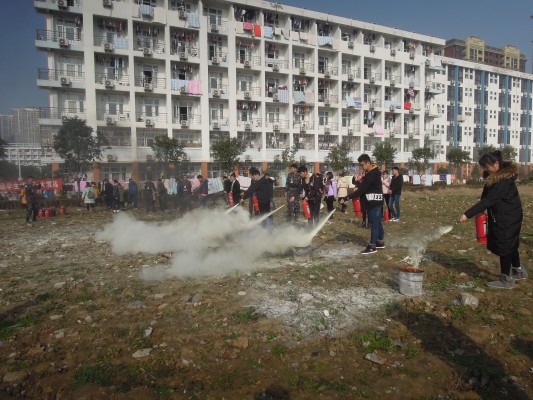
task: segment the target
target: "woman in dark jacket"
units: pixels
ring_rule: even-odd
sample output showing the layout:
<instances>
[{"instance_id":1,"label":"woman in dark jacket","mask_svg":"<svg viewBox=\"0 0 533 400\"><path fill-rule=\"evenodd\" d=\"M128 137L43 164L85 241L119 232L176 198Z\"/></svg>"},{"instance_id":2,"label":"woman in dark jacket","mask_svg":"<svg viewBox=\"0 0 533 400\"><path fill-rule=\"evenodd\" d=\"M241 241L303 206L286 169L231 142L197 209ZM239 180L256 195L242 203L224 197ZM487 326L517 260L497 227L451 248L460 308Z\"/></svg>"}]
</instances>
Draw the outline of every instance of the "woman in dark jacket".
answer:
<instances>
[{"instance_id":1,"label":"woman in dark jacket","mask_svg":"<svg viewBox=\"0 0 533 400\"><path fill-rule=\"evenodd\" d=\"M523 216L522 206L515 182L517 175L518 167L515 163L503 161L501 151L496 151L480 157L479 164L483 168L486 182L482 192L481 199L478 203L466 211L460 218L460 223L487 210L487 249L500 257L501 274L499 281L489 282L488 287L512 289L515 280L527 279L527 271L520 265L519 246L519 237Z\"/></svg>"}]
</instances>

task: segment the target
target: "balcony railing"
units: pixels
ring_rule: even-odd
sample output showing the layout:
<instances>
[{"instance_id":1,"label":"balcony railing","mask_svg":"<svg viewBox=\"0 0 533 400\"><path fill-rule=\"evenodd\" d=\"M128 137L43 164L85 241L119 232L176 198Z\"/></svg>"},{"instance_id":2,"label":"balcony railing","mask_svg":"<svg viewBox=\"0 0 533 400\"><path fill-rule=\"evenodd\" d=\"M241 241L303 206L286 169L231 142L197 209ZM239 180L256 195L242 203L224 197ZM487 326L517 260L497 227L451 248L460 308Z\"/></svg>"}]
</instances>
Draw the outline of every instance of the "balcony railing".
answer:
<instances>
[{"instance_id":1,"label":"balcony railing","mask_svg":"<svg viewBox=\"0 0 533 400\"><path fill-rule=\"evenodd\" d=\"M269 67L276 71L280 69L288 69L289 62L287 59L281 58L270 58L266 57L265 62L266 67Z\"/></svg>"},{"instance_id":2,"label":"balcony railing","mask_svg":"<svg viewBox=\"0 0 533 400\"><path fill-rule=\"evenodd\" d=\"M138 87L144 87L145 90L150 91L148 90L159 89L166 89L166 78L149 78L142 76L138 76L136 77L135 78L135 86Z\"/></svg>"},{"instance_id":3,"label":"balcony railing","mask_svg":"<svg viewBox=\"0 0 533 400\"><path fill-rule=\"evenodd\" d=\"M100 74L96 74L95 79L95 83L105 85L109 88L120 86L130 87L129 80L129 75L125 74L101 73Z\"/></svg>"},{"instance_id":4,"label":"balcony railing","mask_svg":"<svg viewBox=\"0 0 533 400\"><path fill-rule=\"evenodd\" d=\"M346 134L351 135L357 134L361 132L361 126L362 125L358 124L351 123L341 127L341 131Z\"/></svg>"},{"instance_id":5,"label":"balcony railing","mask_svg":"<svg viewBox=\"0 0 533 400\"><path fill-rule=\"evenodd\" d=\"M297 71L297 73L301 75L305 75L306 73L310 73L314 72L314 64L312 63L307 63L297 62L301 60L293 60L293 64L292 65L293 69Z\"/></svg>"},{"instance_id":6,"label":"balcony railing","mask_svg":"<svg viewBox=\"0 0 533 400\"><path fill-rule=\"evenodd\" d=\"M236 60L235 60L237 64L239 64L244 67L259 66L261 65L261 57L259 56L241 56L237 55Z\"/></svg>"},{"instance_id":7,"label":"balcony railing","mask_svg":"<svg viewBox=\"0 0 533 400\"><path fill-rule=\"evenodd\" d=\"M129 46L128 36L122 36L114 35L113 37L109 37L107 33L99 33L94 35L94 46L104 47L105 49L109 51L117 49L121 49L128 50Z\"/></svg>"},{"instance_id":8,"label":"balcony railing","mask_svg":"<svg viewBox=\"0 0 533 400\"><path fill-rule=\"evenodd\" d=\"M184 45L172 45L170 51L171 55L177 55L181 58L179 59L186 61L189 57L193 57L195 58L199 57L199 48L195 46L194 47L192 43L187 43Z\"/></svg>"},{"instance_id":9,"label":"balcony railing","mask_svg":"<svg viewBox=\"0 0 533 400\"><path fill-rule=\"evenodd\" d=\"M365 101L365 105L367 105L370 109L378 107L381 107L381 101L380 99L376 99L370 98L372 99L368 99L366 103Z\"/></svg>"},{"instance_id":10,"label":"balcony railing","mask_svg":"<svg viewBox=\"0 0 533 400\"><path fill-rule=\"evenodd\" d=\"M261 97L262 93L260 87L256 86L252 86L245 90L244 90L238 87L237 90L237 94L243 96L247 100L253 100L258 97Z\"/></svg>"},{"instance_id":11,"label":"balcony railing","mask_svg":"<svg viewBox=\"0 0 533 400\"><path fill-rule=\"evenodd\" d=\"M308 130L313 130L314 128L314 122L312 121L299 121L301 122L297 122L293 123L293 129L302 132L304 132Z\"/></svg>"},{"instance_id":12,"label":"balcony railing","mask_svg":"<svg viewBox=\"0 0 533 400\"><path fill-rule=\"evenodd\" d=\"M288 129L289 127L289 121L287 120L282 119L276 120L270 119L267 115L267 119L265 123L266 127L270 128L275 132L282 129Z\"/></svg>"},{"instance_id":13,"label":"balcony railing","mask_svg":"<svg viewBox=\"0 0 533 400\"><path fill-rule=\"evenodd\" d=\"M156 123L166 123L167 118L167 114L163 112L159 112L156 114L154 113L148 114L144 112L139 112L137 113L136 114L136 118L137 122L144 123L148 126L152 126Z\"/></svg>"},{"instance_id":14,"label":"balcony railing","mask_svg":"<svg viewBox=\"0 0 533 400\"><path fill-rule=\"evenodd\" d=\"M224 96L228 94L228 85L219 84L217 85L209 85L209 92L210 96L215 97L219 97Z\"/></svg>"},{"instance_id":15,"label":"balcony railing","mask_svg":"<svg viewBox=\"0 0 533 400\"><path fill-rule=\"evenodd\" d=\"M319 93L319 97L318 100L319 102L323 102L326 106L330 104L338 104L338 97L337 95L333 95L325 94L323 95Z\"/></svg>"},{"instance_id":16,"label":"balcony railing","mask_svg":"<svg viewBox=\"0 0 533 400\"><path fill-rule=\"evenodd\" d=\"M71 118L76 117L80 119L85 119L86 117L85 112L78 111L71 108L65 107L43 107L39 109L39 119L58 119L58 120Z\"/></svg>"},{"instance_id":17,"label":"balcony railing","mask_svg":"<svg viewBox=\"0 0 533 400\"><path fill-rule=\"evenodd\" d=\"M245 121L241 120L237 120L237 126L242 129L249 129L258 128L262 127L263 121L261 118L253 118Z\"/></svg>"},{"instance_id":18,"label":"balcony railing","mask_svg":"<svg viewBox=\"0 0 533 400\"><path fill-rule=\"evenodd\" d=\"M318 72L322 74L324 74L325 77L333 76L337 76L338 74L338 68L336 67L329 67L319 66L318 68Z\"/></svg>"},{"instance_id":19,"label":"balcony railing","mask_svg":"<svg viewBox=\"0 0 533 400\"><path fill-rule=\"evenodd\" d=\"M172 123L175 124L179 124L183 126L181 127L189 127L192 125L200 125L201 123L201 115L198 115L190 113L191 114L186 114L174 115L172 119Z\"/></svg>"},{"instance_id":20,"label":"balcony railing","mask_svg":"<svg viewBox=\"0 0 533 400\"><path fill-rule=\"evenodd\" d=\"M113 124L119 122L130 122L130 110L123 110L119 113L110 112L108 108L102 109L97 109L97 121L105 121L109 124Z\"/></svg>"},{"instance_id":21,"label":"balcony railing","mask_svg":"<svg viewBox=\"0 0 533 400\"><path fill-rule=\"evenodd\" d=\"M210 122L210 128L213 130L221 129L223 130L227 130L229 127L229 123L228 119L224 118L221 118L213 119L211 117Z\"/></svg>"},{"instance_id":22,"label":"balcony railing","mask_svg":"<svg viewBox=\"0 0 533 400\"><path fill-rule=\"evenodd\" d=\"M82 0L64 0L63 4L64 4L65 7L76 7L80 8L84 5ZM58 0L35 0L35 4L37 8L40 4L38 3L51 4L58 5Z\"/></svg>"},{"instance_id":23,"label":"balcony railing","mask_svg":"<svg viewBox=\"0 0 533 400\"><path fill-rule=\"evenodd\" d=\"M155 54L164 54L165 50L165 46L163 41L155 40L144 40L144 38L136 38L135 45L135 49L142 52L146 56L151 56Z\"/></svg>"},{"instance_id":24,"label":"balcony railing","mask_svg":"<svg viewBox=\"0 0 533 400\"><path fill-rule=\"evenodd\" d=\"M218 18L210 16L206 16L208 29L210 33L215 33L215 34L221 31L227 31L227 25L228 23L226 19Z\"/></svg>"},{"instance_id":25,"label":"balcony railing","mask_svg":"<svg viewBox=\"0 0 533 400\"><path fill-rule=\"evenodd\" d=\"M221 63L226 63L227 61L227 53L225 52L218 52L215 54L210 54L209 57L209 61L210 61L212 65L217 65Z\"/></svg>"},{"instance_id":26,"label":"balcony railing","mask_svg":"<svg viewBox=\"0 0 533 400\"><path fill-rule=\"evenodd\" d=\"M46 69L38 69L38 79L40 80L57 81L61 81L67 77L69 83L72 82L81 82L81 83L85 82L85 77L83 72L75 72L62 70Z\"/></svg>"},{"instance_id":27,"label":"balcony railing","mask_svg":"<svg viewBox=\"0 0 533 400\"><path fill-rule=\"evenodd\" d=\"M329 122L329 120L326 124L325 120L323 123L319 122L319 126L318 128L319 132L327 134L330 134L338 131L338 123L334 122Z\"/></svg>"},{"instance_id":28,"label":"balcony railing","mask_svg":"<svg viewBox=\"0 0 533 400\"><path fill-rule=\"evenodd\" d=\"M361 73L360 69L348 69L344 74L347 78L349 80L358 79L361 77Z\"/></svg>"},{"instance_id":29,"label":"balcony railing","mask_svg":"<svg viewBox=\"0 0 533 400\"><path fill-rule=\"evenodd\" d=\"M43 41L59 43L61 46L66 47L72 44L82 44L83 40L81 31L79 28L75 28L72 32L62 32L64 31L36 29L36 40Z\"/></svg>"}]
</instances>

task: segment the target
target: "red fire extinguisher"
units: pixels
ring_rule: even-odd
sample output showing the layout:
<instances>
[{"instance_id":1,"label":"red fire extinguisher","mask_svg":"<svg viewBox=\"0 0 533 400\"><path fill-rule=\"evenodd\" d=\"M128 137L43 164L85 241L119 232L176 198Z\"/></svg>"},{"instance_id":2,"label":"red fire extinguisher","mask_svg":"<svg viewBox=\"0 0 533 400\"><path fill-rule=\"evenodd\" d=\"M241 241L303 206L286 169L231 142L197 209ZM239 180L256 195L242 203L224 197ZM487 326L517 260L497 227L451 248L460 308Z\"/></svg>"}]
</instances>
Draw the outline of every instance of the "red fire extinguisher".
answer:
<instances>
[{"instance_id":1,"label":"red fire extinguisher","mask_svg":"<svg viewBox=\"0 0 533 400\"><path fill-rule=\"evenodd\" d=\"M476 233L477 241L478 243L482 243L483 244L487 243L487 215L484 213L475 216Z\"/></svg>"},{"instance_id":2,"label":"red fire extinguisher","mask_svg":"<svg viewBox=\"0 0 533 400\"><path fill-rule=\"evenodd\" d=\"M38 218L40 219L44 218L45 213L45 209L41 208L38 213Z\"/></svg>"},{"instance_id":3,"label":"red fire extinguisher","mask_svg":"<svg viewBox=\"0 0 533 400\"><path fill-rule=\"evenodd\" d=\"M49 218L50 216L50 209L48 208L47 207L44 211L44 218Z\"/></svg>"},{"instance_id":4,"label":"red fire extinguisher","mask_svg":"<svg viewBox=\"0 0 533 400\"><path fill-rule=\"evenodd\" d=\"M234 206L234 202L233 195L230 191L230 193L228 193L228 197L229 203L230 206Z\"/></svg>"},{"instance_id":5,"label":"red fire extinguisher","mask_svg":"<svg viewBox=\"0 0 533 400\"><path fill-rule=\"evenodd\" d=\"M252 200L253 206L256 213L259 213L260 211L258 200L256 195L253 195Z\"/></svg>"},{"instance_id":6,"label":"red fire extinguisher","mask_svg":"<svg viewBox=\"0 0 533 400\"><path fill-rule=\"evenodd\" d=\"M65 214L66 216L66 209L64 205L63 204L60 208L60 215L64 216Z\"/></svg>"},{"instance_id":7,"label":"red fire extinguisher","mask_svg":"<svg viewBox=\"0 0 533 400\"><path fill-rule=\"evenodd\" d=\"M305 218L308 219L310 219L311 216L310 209L308 202L309 201L304 201L303 203L302 201L302 206Z\"/></svg>"},{"instance_id":8,"label":"red fire extinguisher","mask_svg":"<svg viewBox=\"0 0 533 400\"><path fill-rule=\"evenodd\" d=\"M388 208L385 208L384 213L384 221L387 222L389 221L389 212Z\"/></svg>"},{"instance_id":9,"label":"red fire extinguisher","mask_svg":"<svg viewBox=\"0 0 533 400\"><path fill-rule=\"evenodd\" d=\"M362 212L360 198L358 197L356 197L352 199L352 201L353 205L356 216L362 216Z\"/></svg>"}]
</instances>

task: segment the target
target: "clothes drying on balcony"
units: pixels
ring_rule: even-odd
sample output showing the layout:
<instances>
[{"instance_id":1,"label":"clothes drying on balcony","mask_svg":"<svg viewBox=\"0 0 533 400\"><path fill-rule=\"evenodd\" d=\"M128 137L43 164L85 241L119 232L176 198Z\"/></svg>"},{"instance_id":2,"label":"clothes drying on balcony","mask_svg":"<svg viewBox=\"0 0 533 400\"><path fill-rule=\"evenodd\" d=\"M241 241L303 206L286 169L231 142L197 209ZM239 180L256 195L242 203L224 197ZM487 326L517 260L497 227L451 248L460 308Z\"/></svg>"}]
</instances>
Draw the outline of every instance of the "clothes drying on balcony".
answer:
<instances>
[{"instance_id":1,"label":"clothes drying on balcony","mask_svg":"<svg viewBox=\"0 0 533 400\"><path fill-rule=\"evenodd\" d=\"M250 22L244 22L243 25L243 29L247 31L252 31L253 29L253 24Z\"/></svg>"},{"instance_id":2,"label":"clothes drying on balcony","mask_svg":"<svg viewBox=\"0 0 533 400\"><path fill-rule=\"evenodd\" d=\"M257 24L254 24L253 28L253 32L255 37L261 37L261 25Z\"/></svg>"},{"instance_id":3,"label":"clothes drying on balcony","mask_svg":"<svg viewBox=\"0 0 533 400\"><path fill-rule=\"evenodd\" d=\"M374 127L373 126L375 136L382 136L384 135L384 131L383 126L375 124Z\"/></svg>"},{"instance_id":4,"label":"clothes drying on balcony","mask_svg":"<svg viewBox=\"0 0 533 400\"><path fill-rule=\"evenodd\" d=\"M293 99L295 103L305 102L305 93L301 91L294 91L293 95Z\"/></svg>"},{"instance_id":5,"label":"clothes drying on balcony","mask_svg":"<svg viewBox=\"0 0 533 400\"><path fill-rule=\"evenodd\" d=\"M323 46L327 45L332 46L333 44L333 38L329 36L318 36L317 39L317 43L319 46Z\"/></svg>"},{"instance_id":6,"label":"clothes drying on balcony","mask_svg":"<svg viewBox=\"0 0 533 400\"><path fill-rule=\"evenodd\" d=\"M309 92L305 93L305 102L309 104L315 103L314 102L314 93L312 92Z\"/></svg>"},{"instance_id":7,"label":"clothes drying on balcony","mask_svg":"<svg viewBox=\"0 0 533 400\"><path fill-rule=\"evenodd\" d=\"M244 32L243 23L237 22L235 28L236 33L239 34L243 34Z\"/></svg>"},{"instance_id":8,"label":"clothes drying on balcony","mask_svg":"<svg viewBox=\"0 0 533 400\"><path fill-rule=\"evenodd\" d=\"M187 82L187 92L190 94L196 95L200 95L202 94L201 87L201 83L200 81L190 80L188 81Z\"/></svg>"},{"instance_id":9,"label":"clothes drying on balcony","mask_svg":"<svg viewBox=\"0 0 533 400\"><path fill-rule=\"evenodd\" d=\"M176 91L180 91L182 87L188 88L187 87L187 80L171 79L171 90Z\"/></svg>"},{"instance_id":10,"label":"clothes drying on balcony","mask_svg":"<svg viewBox=\"0 0 533 400\"><path fill-rule=\"evenodd\" d=\"M284 103L289 103L289 91L286 89L279 89L279 87L277 92L279 101L279 102Z\"/></svg>"},{"instance_id":11,"label":"clothes drying on balcony","mask_svg":"<svg viewBox=\"0 0 533 400\"><path fill-rule=\"evenodd\" d=\"M434 67L440 68L444 68L442 66L442 58L439 56L434 56Z\"/></svg>"},{"instance_id":12,"label":"clothes drying on balcony","mask_svg":"<svg viewBox=\"0 0 533 400\"><path fill-rule=\"evenodd\" d=\"M117 37L115 36L113 39L113 45L115 49L128 49L128 40L127 38Z\"/></svg>"},{"instance_id":13,"label":"clothes drying on balcony","mask_svg":"<svg viewBox=\"0 0 533 400\"><path fill-rule=\"evenodd\" d=\"M404 109L407 110L411 110L412 106L411 102L404 102Z\"/></svg>"},{"instance_id":14,"label":"clothes drying on balcony","mask_svg":"<svg viewBox=\"0 0 533 400\"><path fill-rule=\"evenodd\" d=\"M148 16L152 18L154 17L154 9L152 6L144 4L140 4L139 7L139 15L142 16Z\"/></svg>"},{"instance_id":15,"label":"clothes drying on balcony","mask_svg":"<svg viewBox=\"0 0 533 400\"><path fill-rule=\"evenodd\" d=\"M189 28L200 28L200 22L199 17L197 13L193 13L189 12L188 14L187 12L187 24Z\"/></svg>"},{"instance_id":16,"label":"clothes drying on balcony","mask_svg":"<svg viewBox=\"0 0 533 400\"><path fill-rule=\"evenodd\" d=\"M346 105L347 107L360 108L362 107L362 103L360 98L353 97L351 96L347 96L345 97Z\"/></svg>"},{"instance_id":17,"label":"clothes drying on balcony","mask_svg":"<svg viewBox=\"0 0 533 400\"><path fill-rule=\"evenodd\" d=\"M266 38L273 38L273 28L271 27L266 26L262 29L264 29L263 36Z\"/></svg>"}]
</instances>

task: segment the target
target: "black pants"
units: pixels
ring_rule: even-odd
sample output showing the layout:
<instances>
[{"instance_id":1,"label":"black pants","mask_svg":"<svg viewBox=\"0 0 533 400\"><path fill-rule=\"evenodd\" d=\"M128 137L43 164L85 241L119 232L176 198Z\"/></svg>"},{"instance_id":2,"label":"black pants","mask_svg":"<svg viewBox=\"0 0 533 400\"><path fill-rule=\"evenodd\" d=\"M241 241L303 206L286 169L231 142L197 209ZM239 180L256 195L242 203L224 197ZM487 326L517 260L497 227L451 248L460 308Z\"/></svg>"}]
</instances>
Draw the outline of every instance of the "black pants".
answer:
<instances>
[{"instance_id":1,"label":"black pants","mask_svg":"<svg viewBox=\"0 0 533 400\"><path fill-rule=\"evenodd\" d=\"M518 268L520 267L520 258L518 249L509 254L504 256L500 256L500 260L501 274L504 274L510 276L511 274L511 267Z\"/></svg>"},{"instance_id":2,"label":"black pants","mask_svg":"<svg viewBox=\"0 0 533 400\"><path fill-rule=\"evenodd\" d=\"M267 202L259 202L259 213L256 215L263 215L267 214L271 212L271 202L269 201ZM261 223L263 227L268 228L272 228L273 226L273 216L271 215Z\"/></svg>"},{"instance_id":3,"label":"black pants","mask_svg":"<svg viewBox=\"0 0 533 400\"><path fill-rule=\"evenodd\" d=\"M335 197L333 196L327 196L326 199L327 210L328 212L329 213L334 210L334 205Z\"/></svg>"},{"instance_id":4,"label":"black pants","mask_svg":"<svg viewBox=\"0 0 533 400\"><path fill-rule=\"evenodd\" d=\"M31 220L36 221L38 213L38 208L37 203L33 202L31 202L27 204L27 211L26 218L26 222L28 222Z\"/></svg>"},{"instance_id":5,"label":"black pants","mask_svg":"<svg viewBox=\"0 0 533 400\"><path fill-rule=\"evenodd\" d=\"M94 211L95 207L95 203L86 203L87 212L88 210L89 212L91 207Z\"/></svg>"},{"instance_id":6,"label":"black pants","mask_svg":"<svg viewBox=\"0 0 533 400\"><path fill-rule=\"evenodd\" d=\"M308 201L311 216L308 220L308 224L309 226L313 226L313 224L318 224L319 220L320 207L321 203L320 199L315 201L309 200Z\"/></svg>"}]
</instances>

